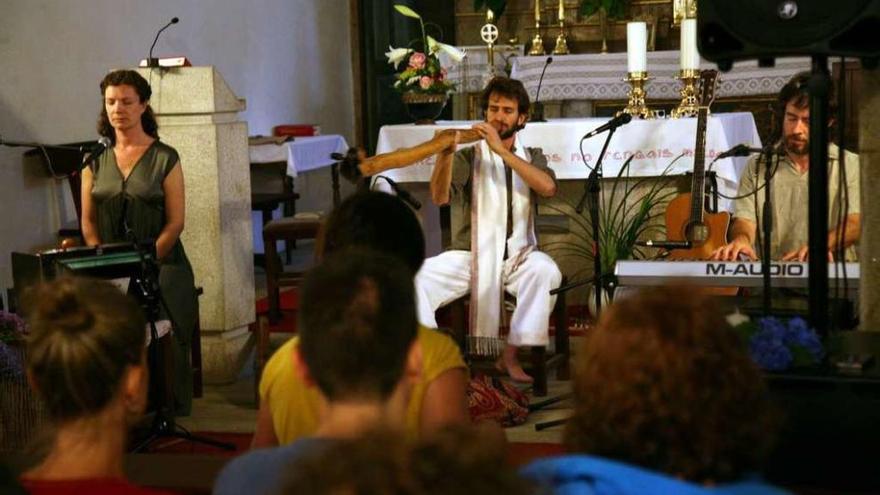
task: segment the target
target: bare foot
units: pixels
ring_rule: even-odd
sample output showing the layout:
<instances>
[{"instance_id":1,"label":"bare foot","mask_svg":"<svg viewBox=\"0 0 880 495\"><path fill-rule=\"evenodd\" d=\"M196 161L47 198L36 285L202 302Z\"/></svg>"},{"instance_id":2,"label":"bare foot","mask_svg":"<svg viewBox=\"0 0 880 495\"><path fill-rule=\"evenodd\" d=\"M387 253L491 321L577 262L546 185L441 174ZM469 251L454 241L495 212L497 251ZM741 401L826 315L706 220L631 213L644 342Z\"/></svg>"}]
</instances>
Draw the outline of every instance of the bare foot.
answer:
<instances>
[{"instance_id":1,"label":"bare foot","mask_svg":"<svg viewBox=\"0 0 880 495\"><path fill-rule=\"evenodd\" d=\"M517 347L507 345L501 357L496 361L495 365L498 370L507 374L513 381L528 384L533 383L534 379L524 371L516 356Z\"/></svg>"}]
</instances>

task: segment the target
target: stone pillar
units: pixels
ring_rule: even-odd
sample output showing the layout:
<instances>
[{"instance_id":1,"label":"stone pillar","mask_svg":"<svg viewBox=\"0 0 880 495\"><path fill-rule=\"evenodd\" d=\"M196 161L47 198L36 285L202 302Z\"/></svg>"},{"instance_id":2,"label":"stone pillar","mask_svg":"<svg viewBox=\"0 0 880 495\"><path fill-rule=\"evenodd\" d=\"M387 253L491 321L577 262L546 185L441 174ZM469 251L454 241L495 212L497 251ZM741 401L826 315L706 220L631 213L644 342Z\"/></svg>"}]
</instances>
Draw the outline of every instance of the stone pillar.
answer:
<instances>
[{"instance_id":1,"label":"stone pillar","mask_svg":"<svg viewBox=\"0 0 880 495\"><path fill-rule=\"evenodd\" d=\"M880 199L873 193L880 192L880 174L873 173L875 167L880 167L880 121L876 117L880 112L880 70L867 70L863 68L861 78L860 101L857 107L860 113L859 117L860 184L860 190L862 217L859 259L860 259L860 329L865 330L880 331Z\"/></svg>"},{"instance_id":2,"label":"stone pillar","mask_svg":"<svg viewBox=\"0 0 880 495\"><path fill-rule=\"evenodd\" d=\"M186 217L182 240L195 273L195 285L205 289L200 301L200 321L202 336L202 370L205 383L221 383L233 381L242 365L243 351L248 339L247 326L255 320L255 305L247 123L239 120L237 114L245 109L245 100L237 97L213 67L183 67L169 69L137 69L151 84L153 92L151 103L158 120L161 139L178 150L180 155L186 190Z\"/></svg>"}]
</instances>

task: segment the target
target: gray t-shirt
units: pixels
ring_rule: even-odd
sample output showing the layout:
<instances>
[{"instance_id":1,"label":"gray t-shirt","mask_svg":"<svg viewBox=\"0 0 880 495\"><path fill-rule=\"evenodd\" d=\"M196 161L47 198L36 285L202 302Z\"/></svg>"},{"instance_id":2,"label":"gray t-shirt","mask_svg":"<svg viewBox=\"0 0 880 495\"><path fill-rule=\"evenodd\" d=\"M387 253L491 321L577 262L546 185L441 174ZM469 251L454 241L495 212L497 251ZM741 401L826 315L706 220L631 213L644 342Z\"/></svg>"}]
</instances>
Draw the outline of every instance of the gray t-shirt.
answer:
<instances>
[{"instance_id":1,"label":"gray t-shirt","mask_svg":"<svg viewBox=\"0 0 880 495\"><path fill-rule=\"evenodd\" d=\"M771 238L771 259L780 259L784 254L797 249L808 243L808 173L800 173L791 160L786 156L779 157L778 168L772 180L773 230ZM838 225L838 214L841 210L840 199L838 149L836 145L830 144L829 149L829 178L828 182L829 198L829 227L833 228ZM845 151L845 176L848 205L847 214L860 213L860 194L859 159L857 154ZM736 200L734 204L734 217L749 220L757 224L759 236L762 232L762 225L756 212L763 212L765 193L762 188L758 193ZM762 156L750 159L740 180L738 196L748 194L764 184L765 164ZM846 260L856 260L856 249L852 246L847 249ZM755 246L756 250L760 251L761 246ZM776 156L771 163L775 166Z\"/></svg>"}]
</instances>

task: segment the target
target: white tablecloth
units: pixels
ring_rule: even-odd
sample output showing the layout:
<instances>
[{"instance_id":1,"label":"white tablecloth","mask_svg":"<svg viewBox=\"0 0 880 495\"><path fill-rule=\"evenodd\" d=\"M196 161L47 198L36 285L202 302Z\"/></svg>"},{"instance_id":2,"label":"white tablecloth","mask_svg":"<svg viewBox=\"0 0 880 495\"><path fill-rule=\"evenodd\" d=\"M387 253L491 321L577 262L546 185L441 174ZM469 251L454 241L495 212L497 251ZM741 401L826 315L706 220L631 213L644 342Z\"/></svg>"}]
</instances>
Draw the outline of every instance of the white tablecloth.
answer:
<instances>
[{"instance_id":1,"label":"white tablecloth","mask_svg":"<svg viewBox=\"0 0 880 495\"><path fill-rule=\"evenodd\" d=\"M615 131L602 164L605 178L616 176L629 155L636 155L630 167L630 176L659 176L676 156L685 153L667 173L676 174L692 171L696 128L696 118L635 120ZM560 119L542 123L531 123L519 134L526 146L541 147L559 179L584 179L590 171L583 161L578 146L581 136L606 122L606 118L583 119ZM706 146L706 166L716 156L737 144L743 143L760 148L761 143L751 112L710 115L707 127ZM470 122L441 121L436 125L394 125L381 127L376 153L383 153L410 146L429 140L437 129L470 127ZM727 195L734 193L747 158L728 158L717 161L713 166L719 177L719 188ZM435 157L430 157L415 165L382 173L398 182L429 182ZM588 166L593 166L604 142L605 133L584 141L584 148Z\"/></svg>"},{"instance_id":2,"label":"white tablecloth","mask_svg":"<svg viewBox=\"0 0 880 495\"><path fill-rule=\"evenodd\" d=\"M310 137L297 137L293 140L280 145L270 144L254 146L249 146L250 163L264 163L282 161L288 162L288 175L295 178L298 173L325 167L332 165L335 161L330 158L330 154L335 152L344 153L349 148L346 140L340 135L323 135Z\"/></svg>"},{"instance_id":3,"label":"white tablecloth","mask_svg":"<svg viewBox=\"0 0 880 495\"><path fill-rule=\"evenodd\" d=\"M588 100L613 100L626 99L630 85L623 81L627 68L627 52L601 54L585 54L554 56L553 61L547 68L541 88L541 101L581 99ZM810 57L778 58L774 68L759 68L756 61L737 61L730 72L719 74L718 97L776 94L791 77L798 72L810 69ZM679 99L680 81L674 78L680 71L680 55L678 50L647 52L647 68L650 79L646 87L649 107L651 99ZM534 57L513 57L511 77L522 81L530 96L534 101L540 75L547 56ZM701 60L701 69L717 69L714 63Z\"/></svg>"}]
</instances>

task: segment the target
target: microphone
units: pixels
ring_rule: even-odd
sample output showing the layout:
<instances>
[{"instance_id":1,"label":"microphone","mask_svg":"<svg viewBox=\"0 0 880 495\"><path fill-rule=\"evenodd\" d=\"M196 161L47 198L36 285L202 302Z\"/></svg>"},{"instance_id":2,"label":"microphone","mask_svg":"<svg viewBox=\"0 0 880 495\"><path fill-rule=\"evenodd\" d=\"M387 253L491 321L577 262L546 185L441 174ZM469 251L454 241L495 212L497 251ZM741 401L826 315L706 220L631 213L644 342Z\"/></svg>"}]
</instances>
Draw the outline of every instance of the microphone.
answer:
<instances>
[{"instance_id":1,"label":"microphone","mask_svg":"<svg viewBox=\"0 0 880 495\"><path fill-rule=\"evenodd\" d=\"M553 56L548 56L543 67L539 80L539 83L537 87L535 100L532 105L533 109L531 121L534 122L546 122L544 115L543 103L539 103L540 96L540 92L542 85L544 75L548 66L553 62Z\"/></svg>"},{"instance_id":2,"label":"microphone","mask_svg":"<svg viewBox=\"0 0 880 495\"><path fill-rule=\"evenodd\" d=\"M147 67L159 67L159 61L157 58L153 58L153 50L161 33L170 26L179 22L179 17L173 17L169 22L158 31L150 48L148 57L147 62Z\"/></svg>"},{"instance_id":3,"label":"microphone","mask_svg":"<svg viewBox=\"0 0 880 495\"><path fill-rule=\"evenodd\" d=\"M111 142L110 139L102 135L98 140L97 145L92 149L91 153L84 158L81 169L87 166L105 152L107 148L111 146Z\"/></svg>"},{"instance_id":4,"label":"microphone","mask_svg":"<svg viewBox=\"0 0 880 495\"><path fill-rule=\"evenodd\" d=\"M378 176L385 180L399 198L416 210L419 210L422 206L420 201L419 201L407 191L401 187L393 180L385 176Z\"/></svg>"},{"instance_id":5,"label":"microphone","mask_svg":"<svg viewBox=\"0 0 880 495\"><path fill-rule=\"evenodd\" d=\"M589 132L583 136L582 140L588 139L603 132L615 129L630 122L632 119L632 115L627 113L622 113L616 116L604 124Z\"/></svg>"},{"instance_id":6,"label":"microphone","mask_svg":"<svg viewBox=\"0 0 880 495\"><path fill-rule=\"evenodd\" d=\"M751 154L760 153L762 154L768 151L772 151L777 154L780 151L777 145L769 145L762 148L755 148L741 143L722 153L715 157L715 161L731 157L744 157Z\"/></svg>"},{"instance_id":7,"label":"microphone","mask_svg":"<svg viewBox=\"0 0 880 495\"><path fill-rule=\"evenodd\" d=\"M636 244L640 246L652 247L664 249L668 250L677 249L689 249L693 246L691 241L658 241L648 240L646 241L637 241Z\"/></svg>"}]
</instances>

